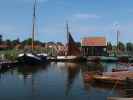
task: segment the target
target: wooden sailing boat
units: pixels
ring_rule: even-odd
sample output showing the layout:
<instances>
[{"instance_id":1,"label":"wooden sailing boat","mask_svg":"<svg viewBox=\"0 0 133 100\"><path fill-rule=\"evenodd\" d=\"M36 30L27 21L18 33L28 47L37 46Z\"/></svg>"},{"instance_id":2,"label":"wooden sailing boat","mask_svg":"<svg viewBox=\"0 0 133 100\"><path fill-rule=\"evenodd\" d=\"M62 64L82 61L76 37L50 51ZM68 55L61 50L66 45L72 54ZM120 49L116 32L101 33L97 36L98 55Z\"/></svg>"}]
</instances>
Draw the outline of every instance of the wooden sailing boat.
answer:
<instances>
[{"instance_id":1,"label":"wooden sailing boat","mask_svg":"<svg viewBox=\"0 0 133 100\"><path fill-rule=\"evenodd\" d=\"M57 56L57 61L85 61L86 59L82 57L80 49L78 48L72 36L71 37L71 33L69 31L68 23L66 24L67 32L67 38L66 51L65 55L61 56Z\"/></svg>"},{"instance_id":2,"label":"wooden sailing boat","mask_svg":"<svg viewBox=\"0 0 133 100\"><path fill-rule=\"evenodd\" d=\"M32 22L33 20L32 29L32 51L28 53L26 52L27 53L22 53L18 55L18 61L22 63L29 64L37 64L46 62L47 58L47 55L45 54L38 54L34 53L34 42L35 28L36 18L36 14L37 0L34 0L33 9L33 18Z\"/></svg>"}]
</instances>

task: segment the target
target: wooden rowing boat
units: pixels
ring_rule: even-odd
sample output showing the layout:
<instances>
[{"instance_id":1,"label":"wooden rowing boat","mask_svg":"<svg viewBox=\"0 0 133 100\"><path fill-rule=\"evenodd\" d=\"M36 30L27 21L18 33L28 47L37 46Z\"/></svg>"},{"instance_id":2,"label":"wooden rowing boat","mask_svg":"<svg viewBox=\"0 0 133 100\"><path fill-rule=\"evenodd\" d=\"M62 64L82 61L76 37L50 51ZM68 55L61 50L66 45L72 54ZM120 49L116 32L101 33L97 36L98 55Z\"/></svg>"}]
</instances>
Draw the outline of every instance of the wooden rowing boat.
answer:
<instances>
[{"instance_id":1,"label":"wooden rowing boat","mask_svg":"<svg viewBox=\"0 0 133 100\"><path fill-rule=\"evenodd\" d=\"M107 100L133 100L133 98L127 98L115 97L108 97Z\"/></svg>"},{"instance_id":2,"label":"wooden rowing boat","mask_svg":"<svg viewBox=\"0 0 133 100\"><path fill-rule=\"evenodd\" d=\"M115 85L115 84L120 85L125 85L125 81L128 79L126 78L133 79L133 72L125 71L121 71L123 72L106 72L102 74L104 75L95 75L93 76L93 80L97 82L110 84Z\"/></svg>"}]
</instances>

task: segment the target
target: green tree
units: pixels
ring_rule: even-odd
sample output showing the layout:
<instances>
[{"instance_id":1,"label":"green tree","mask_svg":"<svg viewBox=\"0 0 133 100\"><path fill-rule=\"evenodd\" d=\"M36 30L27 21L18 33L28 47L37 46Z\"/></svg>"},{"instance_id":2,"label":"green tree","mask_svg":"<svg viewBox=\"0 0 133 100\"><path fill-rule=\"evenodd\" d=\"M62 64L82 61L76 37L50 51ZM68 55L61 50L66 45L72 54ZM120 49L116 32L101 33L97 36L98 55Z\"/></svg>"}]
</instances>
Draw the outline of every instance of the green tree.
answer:
<instances>
[{"instance_id":1,"label":"green tree","mask_svg":"<svg viewBox=\"0 0 133 100\"><path fill-rule=\"evenodd\" d=\"M129 42L126 44L126 47L127 51L131 52L132 50L133 52L133 44Z\"/></svg>"},{"instance_id":2,"label":"green tree","mask_svg":"<svg viewBox=\"0 0 133 100\"><path fill-rule=\"evenodd\" d=\"M3 42L3 38L1 34L0 36L0 44L4 43Z\"/></svg>"},{"instance_id":3,"label":"green tree","mask_svg":"<svg viewBox=\"0 0 133 100\"><path fill-rule=\"evenodd\" d=\"M31 45L32 44L32 40L33 39L29 38L27 39L23 41L22 40L22 45Z\"/></svg>"},{"instance_id":4,"label":"green tree","mask_svg":"<svg viewBox=\"0 0 133 100\"><path fill-rule=\"evenodd\" d=\"M6 41L5 39L5 44L9 46L10 48L12 45L12 41L8 39Z\"/></svg>"},{"instance_id":5,"label":"green tree","mask_svg":"<svg viewBox=\"0 0 133 100\"><path fill-rule=\"evenodd\" d=\"M18 39L12 41L12 45L15 46L20 43L19 37Z\"/></svg>"},{"instance_id":6,"label":"green tree","mask_svg":"<svg viewBox=\"0 0 133 100\"><path fill-rule=\"evenodd\" d=\"M107 45L107 51L112 51L112 47L113 49L111 42L108 42Z\"/></svg>"},{"instance_id":7,"label":"green tree","mask_svg":"<svg viewBox=\"0 0 133 100\"><path fill-rule=\"evenodd\" d=\"M120 42L119 42L117 47L118 47L119 50L124 52L125 51L125 47L124 43Z\"/></svg>"}]
</instances>

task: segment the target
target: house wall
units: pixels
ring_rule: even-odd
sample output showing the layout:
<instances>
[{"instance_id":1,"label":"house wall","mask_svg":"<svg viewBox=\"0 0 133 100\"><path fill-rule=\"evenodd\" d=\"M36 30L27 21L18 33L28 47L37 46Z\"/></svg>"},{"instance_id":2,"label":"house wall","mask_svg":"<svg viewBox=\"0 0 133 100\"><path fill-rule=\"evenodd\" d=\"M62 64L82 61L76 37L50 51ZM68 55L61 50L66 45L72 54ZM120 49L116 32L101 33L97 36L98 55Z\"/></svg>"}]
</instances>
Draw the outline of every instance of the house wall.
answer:
<instances>
[{"instance_id":1,"label":"house wall","mask_svg":"<svg viewBox=\"0 0 133 100\"><path fill-rule=\"evenodd\" d=\"M84 57L85 56L103 56L107 55L106 47L104 46L82 46L81 50Z\"/></svg>"}]
</instances>

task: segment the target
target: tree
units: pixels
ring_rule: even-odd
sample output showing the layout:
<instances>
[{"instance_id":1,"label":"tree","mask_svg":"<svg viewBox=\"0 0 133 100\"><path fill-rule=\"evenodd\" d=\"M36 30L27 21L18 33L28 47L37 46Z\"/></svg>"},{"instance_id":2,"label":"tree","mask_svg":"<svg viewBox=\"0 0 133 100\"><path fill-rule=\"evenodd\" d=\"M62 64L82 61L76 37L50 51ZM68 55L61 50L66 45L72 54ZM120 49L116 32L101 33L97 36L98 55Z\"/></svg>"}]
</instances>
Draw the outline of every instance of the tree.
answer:
<instances>
[{"instance_id":1,"label":"tree","mask_svg":"<svg viewBox=\"0 0 133 100\"><path fill-rule=\"evenodd\" d=\"M129 52L133 51L133 44L129 42L126 44L126 47L127 51L131 51Z\"/></svg>"},{"instance_id":2,"label":"tree","mask_svg":"<svg viewBox=\"0 0 133 100\"><path fill-rule=\"evenodd\" d=\"M35 45L39 45L42 46L43 44L41 41L37 40L35 41L34 42Z\"/></svg>"},{"instance_id":3,"label":"tree","mask_svg":"<svg viewBox=\"0 0 133 100\"><path fill-rule=\"evenodd\" d=\"M12 41L8 39L7 40L6 39L4 43L10 47L12 47Z\"/></svg>"},{"instance_id":4,"label":"tree","mask_svg":"<svg viewBox=\"0 0 133 100\"><path fill-rule=\"evenodd\" d=\"M107 45L107 51L112 51L112 46L111 42L108 42Z\"/></svg>"},{"instance_id":5,"label":"tree","mask_svg":"<svg viewBox=\"0 0 133 100\"><path fill-rule=\"evenodd\" d=\"M24 45L31 45L32 44L32 40L33 39L29 38L25 40L21 43Z\"/></svg>"},{"instance_id":6,"label":"tree","mask_svg":"<svg viewBox=\"0 0 133 100\"><path fill-rule=\"evenodd\" d=\"M118 47L119 50L123 52L125 51L125 45L121 42L119 42L117 47Z\"/></svg>"},{"instance_id":7,"label":"tree","mask_svg":"<svg viewBox=\"0 0 133 100\"><path fill-rule=\"evenodd\" d=\"M20 44L20 42L19 38L17 39L12 41L12 45L15 46L19 44Z\"/></svg>"},{"instance_id":8,"label":"tree","mask_svg":"<svg viewBox=\"0 0 133 100\"><path fill-rule=\"evenodd\" d=\"M1 34L0 36L0 44L4 43L3 42L3 38Z\"/></svg>"}]
</instances>

